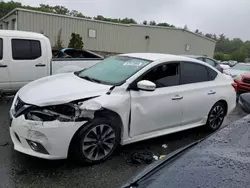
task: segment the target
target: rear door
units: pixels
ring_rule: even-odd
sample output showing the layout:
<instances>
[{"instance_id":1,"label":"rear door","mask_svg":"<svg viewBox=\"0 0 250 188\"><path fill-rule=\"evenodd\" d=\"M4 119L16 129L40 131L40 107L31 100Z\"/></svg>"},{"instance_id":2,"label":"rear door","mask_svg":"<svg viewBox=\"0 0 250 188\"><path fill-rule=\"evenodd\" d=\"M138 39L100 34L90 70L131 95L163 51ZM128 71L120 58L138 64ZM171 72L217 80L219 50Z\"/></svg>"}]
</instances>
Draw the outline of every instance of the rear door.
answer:
<instances>
[{"instance_id":1,"label":"rear door","mask_svg":"<svg viewBox=\"0 0 250 188\"><path fill-rule=\"evenodd\" d=\"M10 75L12 87L15 90L20 88L24 85L32 81L45 76L48 75L48 70L46 66L48 66L48 63L46 57L46 50L45 52L46 46L45 41L36 39L25 38L18 38L12 37L14 38L9 38L9 42L11 47L10 61L11 59L10 68Z\"/></svg>"},{"instance_id":2,"label":"rear door","mask_svg":"<svg viewBox=\"0 0 250 188\"><path fill-rule=\"evenodd\" d=\"M11 89L9 73L9 69L8 52L8 44L6 38L7 37L0 37L0 91L3 90L9 90Z\"/></svg>"},{"instance_id":3,"label":"rear door","mask_svg":"<svg viewBox=\"0 0 250 188\"><path fill-rule=\"evenodd\" d=\"M182 125L201 123L205 123L206 117L212 107L217 101L217 90L215 82L213 81L217 75L217 72L208 67L204 65L193 62L182 62L181 65L181 74L180 83L182 86L182 93L179 95L183 96L182 102L183 112Z\"/></svg>"}]
</instances>

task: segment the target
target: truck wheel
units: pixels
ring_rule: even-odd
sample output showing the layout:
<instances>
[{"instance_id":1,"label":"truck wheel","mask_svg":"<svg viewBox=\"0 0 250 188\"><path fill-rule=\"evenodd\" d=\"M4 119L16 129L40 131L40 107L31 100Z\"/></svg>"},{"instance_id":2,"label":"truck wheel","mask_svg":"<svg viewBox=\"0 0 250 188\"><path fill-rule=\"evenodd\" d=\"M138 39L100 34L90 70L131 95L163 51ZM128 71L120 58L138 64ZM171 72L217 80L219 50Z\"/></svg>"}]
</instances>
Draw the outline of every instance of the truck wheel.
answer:
<instances>
[{"instance_id":1,"label":"truck wheel","mask_svg":"<svg viewBox=\"0 0 250 188\"><path fill-rule=\"evenodd\" d=\"M217 131L215 130L219 129L223 122L226 114L226 108L224 104L220 102L217 102L212 108L209 113L208 116L207 122L206 124L207 128L211 131Z\"/></svg>"},{"instance_id":2,"label":"truck wheel","mask_svg":"<svg viewBox=\"0 0 250 188\"><path fill-rule=\"evenodd\" d=\"M85 125L84 126L77 134L75 138L73 155L74 155L78 162L82 164L93 164L98 163L107 159L114 151L117 147L120 141L120 127L114 124L114 122L109 122L111 121L105 118L101 117L95 119L91 122Z\"/></svg>"}]
</instances>

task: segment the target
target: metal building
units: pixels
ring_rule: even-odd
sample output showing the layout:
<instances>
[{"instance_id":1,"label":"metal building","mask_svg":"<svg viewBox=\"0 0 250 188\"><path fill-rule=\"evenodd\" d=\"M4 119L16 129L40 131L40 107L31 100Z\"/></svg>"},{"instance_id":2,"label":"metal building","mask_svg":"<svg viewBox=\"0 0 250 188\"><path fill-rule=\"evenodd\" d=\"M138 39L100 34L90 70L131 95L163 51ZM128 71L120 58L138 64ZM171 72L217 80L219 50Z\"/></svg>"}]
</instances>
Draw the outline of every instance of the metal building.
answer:
<instances>
[{"instance_id":1,"label":"metal building","mask_svg":"<svg viewBox=\"0 0 250 188\"><path fill-rule=\"evenodd\" d=\"M2 18L0 20L0 29L7 29L27 31L42 33L46 35L51 41L53 47L55 45L58 35L61 29L61 38L65 47L67 48L72 32L79 34L83 37L84 47L85 49L102 52L117 53L140 52L155 52L162 53L181 54L204 55L212 57L214 52L216 41L195 33L183 29L154 26L148 26L136 24L120 24L94 20L74 17L23 9L17 8L12 11Z\"/></svg>"}]
</instances>

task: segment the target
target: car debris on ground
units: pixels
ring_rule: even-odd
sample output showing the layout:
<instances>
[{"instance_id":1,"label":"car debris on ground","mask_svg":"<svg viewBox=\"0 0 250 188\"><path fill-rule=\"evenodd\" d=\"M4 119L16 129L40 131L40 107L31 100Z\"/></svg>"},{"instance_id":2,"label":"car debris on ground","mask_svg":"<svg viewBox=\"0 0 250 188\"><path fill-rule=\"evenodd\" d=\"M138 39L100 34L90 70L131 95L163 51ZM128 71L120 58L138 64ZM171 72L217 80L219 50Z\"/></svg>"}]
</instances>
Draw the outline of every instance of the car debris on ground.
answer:
<instances>
[{"instance_id":1,"label":"car debris on ground","mask_svg":"<svg viewBox=\"0 0 250 188\"><path fill-rule=\"evenodd\" d=\"M162 145L163 148L167 148L168 146L165 144Z\"/></svg>"}]
</instances>

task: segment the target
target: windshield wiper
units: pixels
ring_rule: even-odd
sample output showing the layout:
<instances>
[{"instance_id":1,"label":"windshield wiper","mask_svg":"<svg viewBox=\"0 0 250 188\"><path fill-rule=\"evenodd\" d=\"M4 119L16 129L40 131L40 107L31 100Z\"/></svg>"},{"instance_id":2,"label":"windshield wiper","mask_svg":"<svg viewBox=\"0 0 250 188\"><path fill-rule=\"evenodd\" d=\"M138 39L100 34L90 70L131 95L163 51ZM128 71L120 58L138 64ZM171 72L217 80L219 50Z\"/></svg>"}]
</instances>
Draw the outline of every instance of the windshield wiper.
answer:
<instances>
[{"instance_id":1,"label":"windshield wiper","mask_svg":"<svg viewBox=\"0 0 250 188\"><path fill-rule=\"evenodd\" d=\"M101 83L101 81L93 78L91 78L87 76L79 76L82 78L93 82L100 83Z\"/></svg>"}]
</instances>

